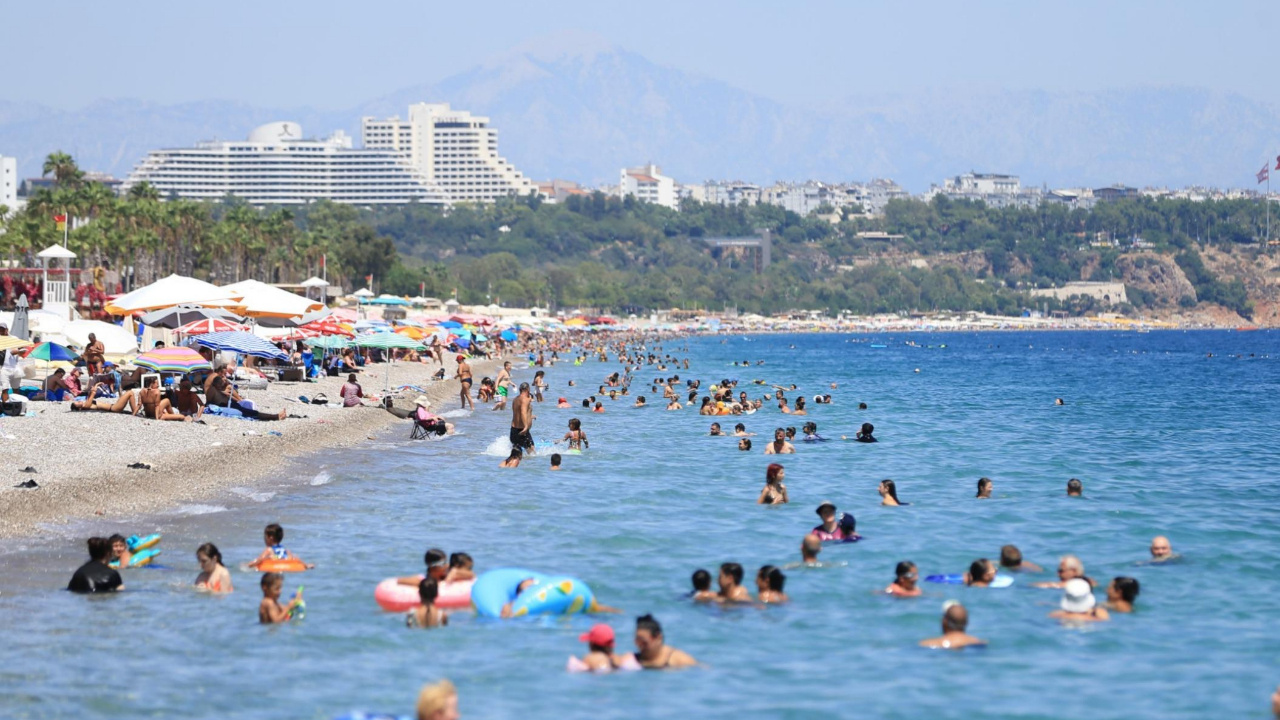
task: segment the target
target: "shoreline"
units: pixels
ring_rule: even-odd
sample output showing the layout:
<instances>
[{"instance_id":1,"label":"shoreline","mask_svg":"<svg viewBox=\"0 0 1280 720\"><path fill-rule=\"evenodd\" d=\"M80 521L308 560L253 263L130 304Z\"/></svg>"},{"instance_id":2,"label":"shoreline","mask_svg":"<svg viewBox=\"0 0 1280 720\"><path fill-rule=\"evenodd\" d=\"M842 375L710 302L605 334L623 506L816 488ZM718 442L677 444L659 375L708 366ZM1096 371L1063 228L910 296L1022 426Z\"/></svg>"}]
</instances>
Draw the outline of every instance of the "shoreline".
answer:
<instances>
[{"instance_id":1,"label":"shoreline","mask_svg":"<svg viewBox=\"0 0 1280 720\"><path fill-rule=\"evenodd\" d=\"M264 422L205 415L206 424L160 421L103 412L70 412L68 403L31 402L37 417L0 418L0 446L6 459L0 471L0 539L28 539L95 517L107 520L166 512L185 505L235 497L234 488L256 485L319 453L356 446L404 421L375 404L343 409L338 391L345 379L324 377L315 382L271 383L264 389L245 389L244 395L269 411L283 410L306 418ZM440 368L435 363L398 363L389 369L384 365L371 366L358 378L367 395L379 394L386 376L393 389L402 385L419 385L437 413L449 411L460 390L457 380L430 381L429 376ZM501 360L476 360L471 364L477 378L495 370ZM330 399L330 406L303 405L297 396L313 397L322 392ZM396 407L411 407L418 393L408 390L396 400ZM448 378L457 370L452 358L446 357L444 367ZM13 486L34 479L40 486L31 490ZM129 469L134 462L150 465L150 469ZM21 471L30 465L36 473ZM405 422L404 439L410 430Z\"/></svg>"}]
</instances>

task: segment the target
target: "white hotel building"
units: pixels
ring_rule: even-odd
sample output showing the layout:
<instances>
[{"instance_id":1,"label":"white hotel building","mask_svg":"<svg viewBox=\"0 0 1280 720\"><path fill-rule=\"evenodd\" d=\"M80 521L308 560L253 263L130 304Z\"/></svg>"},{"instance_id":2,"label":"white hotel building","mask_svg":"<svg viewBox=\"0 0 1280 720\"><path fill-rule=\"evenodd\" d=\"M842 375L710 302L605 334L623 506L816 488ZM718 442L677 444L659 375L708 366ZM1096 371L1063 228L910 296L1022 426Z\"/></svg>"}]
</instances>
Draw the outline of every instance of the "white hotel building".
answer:
<instances>
[{"instance_id":1,"label":"white hotel building","mask_svg":"<svg viewBox=\"0 0 1280 720\"><path fill-rule=\"evenodd\" d=\"M381 120L371 117L362 117L362 142L366 149L402 154L427 180L442 189L451 202L485 202L511 195L526 195L537 191L535 184L498 153L497 129L489 127L489 117L473 116L470 112L451 109L448 103L417 103L409 107L407 121L395 116Z\"/></svg>"},{"instance_id":2,"label":"white hotel building","mask_svg":"<svg viewBox=\"0 0 1280 720\"><path fill-rule=\"evenodd\" d=\"M194 147L151 151L132 172L121 188L122 193L145 181L157 189L161 196L197 200L217 200L230 194L257 206L303 204L323 199L353 205L402 204L412 202L447 204L449 198L396 152L383 149L353 149L350 137L340 131L323 140L303 139L301 126L292 122L274 122L254 129L245 141L201 142Z\"/></svg>"}]
</instances>

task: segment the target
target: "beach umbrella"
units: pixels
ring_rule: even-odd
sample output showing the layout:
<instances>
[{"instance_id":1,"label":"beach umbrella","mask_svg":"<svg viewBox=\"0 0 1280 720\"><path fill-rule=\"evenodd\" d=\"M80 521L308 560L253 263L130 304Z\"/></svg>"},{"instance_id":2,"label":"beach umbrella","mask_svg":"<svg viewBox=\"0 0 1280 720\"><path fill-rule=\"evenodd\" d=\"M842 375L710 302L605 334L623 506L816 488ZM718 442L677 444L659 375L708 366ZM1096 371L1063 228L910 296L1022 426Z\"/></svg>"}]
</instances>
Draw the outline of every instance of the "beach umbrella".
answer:
<instances>
[{"instance_id":1,"label":"beach umbrella","mask_svg":"<svg viewBox=\"0 0 1280 720\"><path fill-rule=\"evenodd\" d=\"M518 340L518 334L510 330L503 330L500 335L501 339L508 342L512 342Z\"/></svg>"},{"instance_id":2,"label":"beach umbrella","mask_svg":"<svg viewBox=\"0 0 1280 720\"><path fill-rule=\"evenodd\" d=\"M146 313L139 318L139 322L143 325L168 329L175 329L192 322L204 319L238 320L239 316L227 310L219 308L207 308L189 304L181 304L174 306Z\"/></svg>"},{"instance_id":3,"label":"beach umbrella","mask_svg":"<svg viewBox=\"0 0 1280 720\"><path fill-rule=\"evenodd\" d=\"M211 363L198 353L190 348L180 346L159 348L137 356L133 361L134 365L161 373L174 373L183 374L195 371L212 369Z\"/></svg>"},{"instance_id":4,"label":"beach umbrella","mask_svg":"<svg viewBox=\"0 0 1280 720\"><path fill-rule=\"evenodd\" d=\"M454 338L452 342L461 348L468 348L471 346L471 342L468 338L458 337Z\"/></svg>"},{"instance_id":5,"label":"beach umbrella","mask_svg":"<svg viewBox=\"0 0 1280 720\"><path fill-rule=\"evenodd\" d=\"M459 329L463 327L463 324L454 320L446 320L438 323L438 327L446 328L451 329Z\"/></svg>"},{"instance_id":6,"label":"beach umbrella","mask_svg":"<svg viewBox=\"0 0 1280 720\"><path fill-rule=\"evenodd\" d=\"M488 337L484 335L479 333L475 333L472 338L477 342L484 342L488 341Z\"/></svg>"},{"instance_id":7,"label":"beach umbrella","mask_svg":"<svg viewBox=\"0 0 1280 720\"><path fill-rule=\"evenodd\" d=\"M218 351L228 351L240 354L269 359L287 360L289 356L269 341L252 333L244 332L218 332L198 336L193 340L197 344L202 345Z\"/></svg>"},{"instance_id":8,"label":"beach umbrella","mask_svg":"<svg viewBox=\"0 0 1280 720\"><path fill-rule=\"evenodd\" d=\"M340 335L350 338L355 336L351 332L338 323L328 319L308 323L300 326L300 330L313 331L321 335Z\"/></svg>"},{"instance_id":9,"label":"beach umbrella","mask_svg":"<svg viewBox=\"0 0 1280 720\"><path fill-rule=\"evenodd\" d=\"M57 343L49 342L42 342L27 352L26 357L33 360L40 360L48 362L63 361L71 362L78 356L66 347Z\"/></svg>"},{"instance_id":10,"label":"beach umbrella","mask_svg":"<svg viewBox=\"0 0 1280 720\"><path fill-rule=\"evenodd\" d=\"M297 317L324 307L322 303L256 280L247 280L224 286L223 290L239 298L238 306L242 307L247 315L255 317L267 317L288 318Z\"/></svg>"},{"instance_id":11,"label":"beach umbrella","mask_svg":"<svg viewBox=\"0 0 1280 720\"><path fill-rule=\"evenodd\" d=\"M10 330L11 335L27 341L30 337L28 312L29 310L29 304L25 293L18 298L15 308L12 326Z\"/></svg>"},{"instance_id":12,"label":"beach umbrella","mask_svg":"<svg viewBox=\"0 0 1280 720\"><path fill-rule=\"evenodd\" d=\"M0 336L0 351L5 351L14 350L31 347L35 343L10 335Z\"/></svg>"},{"instance_id":13,"label":"beach umbrella","mask_svg":"<svg viewBox=\"0 0 1280 720\"><path fill-rule=\"evenodd\" d=\"M151 284L117 297L107 303L104 309L109 313L115 315L124 315L187 304L204 303L232 300L240 297L234 293L197 279L173 274Z\"/></svg>"},{"instance_id":14,"label":"beach umbrella","mask_svg":"<svg viewBox=\"0 0 1280 720\"><path fill-rule=\"evenodd\" d=\"M307 341L308 346L326 349L341 349L350 346L351 341L344 337L339 335L334 335L330 336L321 336Z\"/></svg>"},{"instance_id":15,"label":"beach umbrella","mask_svg":"<svg viewBox=\"0 0 1280 720\"><path fill-rule=\"evenodd\" d=\"M249 327L245 325L221 318L206 318L187 323L177 328L175 332L189 336L206 334L215 332L248 331Z\"/></svg>"},{"instance_id":16,"label":"beach umbrella","mask_svg":"<svg viewBox=\"0 0 1280 720\"><path fill-rule=\"evenodd\" d=\"M381 332L358 337L353 344L359 347L366 347L386 349L412 349L419 350L424 349L422 343L400 334L392 332Z\"/></svg>"}]
</instances>

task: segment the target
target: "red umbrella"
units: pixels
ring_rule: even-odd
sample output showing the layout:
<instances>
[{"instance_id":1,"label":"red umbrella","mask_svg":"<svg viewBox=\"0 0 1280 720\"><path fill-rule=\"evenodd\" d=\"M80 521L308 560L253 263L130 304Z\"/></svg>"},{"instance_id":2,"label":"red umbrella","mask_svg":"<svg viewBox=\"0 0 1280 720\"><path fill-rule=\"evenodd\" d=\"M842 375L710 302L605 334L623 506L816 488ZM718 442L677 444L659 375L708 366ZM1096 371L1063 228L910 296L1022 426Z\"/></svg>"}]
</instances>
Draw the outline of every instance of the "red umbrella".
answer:
<instances>
[{"instance_id":1,"label":"red umbrella","mask_svg":"<svg viewBox=\"0 0 1280 720\"><path fill-rule=\"evenodd\" d=\"M190 322L177 328L175 332L186 335L198 335L216 332L237 331L250 331L250 327L223 319L215 318L207 318Z\"/></svg>"},{"instance_id":2,"label":"red umbrella","mask_svg":"<svg viewBox=\"0 0 1280 720\"><path fill-rule=\"evenodd\" d=\"M298 331L314 333L306 337L313 337L319 335L341 335L351 339L355 335L336 322L326 319L311 322L299 327Z\"/></svg>"}]
</instances>

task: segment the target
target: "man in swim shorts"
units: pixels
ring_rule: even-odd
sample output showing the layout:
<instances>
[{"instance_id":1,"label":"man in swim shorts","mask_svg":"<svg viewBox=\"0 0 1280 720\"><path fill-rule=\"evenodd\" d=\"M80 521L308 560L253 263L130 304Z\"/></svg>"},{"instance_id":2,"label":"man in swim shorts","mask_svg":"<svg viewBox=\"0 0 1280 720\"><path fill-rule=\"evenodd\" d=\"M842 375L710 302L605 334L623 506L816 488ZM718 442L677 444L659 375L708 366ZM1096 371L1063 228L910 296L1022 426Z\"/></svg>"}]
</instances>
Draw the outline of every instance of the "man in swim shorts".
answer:
<instances>
[{"instance_id":1,"label":"man in swim shorts","mask_svg":"<svg viewBox=\"0 0 1280 720\"><path fill-rule=\"evenodd\" d=\"M460 390L461 406L463 410L469 407L474 410L474 405L469 392L473 382L472 371L463 354L456 355L457 369L455 375L460 381L461 386Z\"/></svg>"},{"instance_id":2,"label":"man in swim shorts","mask_svg":"<svg viewBox=\"0 0 1280 720\"><path fill-rule=\"evenodd\" d=\"M508 397L511 380L511 362L505 362L496 379L495 384L497 400L493 410L497 411L505 408Z\"/></svg>"},{"instance_id":3,"label":"man in swim shorts","mask_svg":"<svg viewBox=\"0 0 1280 720\"><path fill-rule=\"evenodd\" d=\"M958 602L948 601L944 606L944 613L942 619L942 629L943 633L940 637L923 640L919 643L921 647L940 649L960 649L971 646L985 646L987 641L966 634L968 615L964 606Z\"/></svg>"},{"instance_id":4,"label":"man in swim shorts","mask_svg":"<svg viewBox=\"0 0 1280 720\"><path fill-rule=\"evenodd\" d=\"M522 449L529 455L534 455L534 443L531 433L533 418L531 410L532 399L527 382L520 385L519 393L512 403L512 421L509 436L512 447Z\"/></svg>"}]
</instances>

